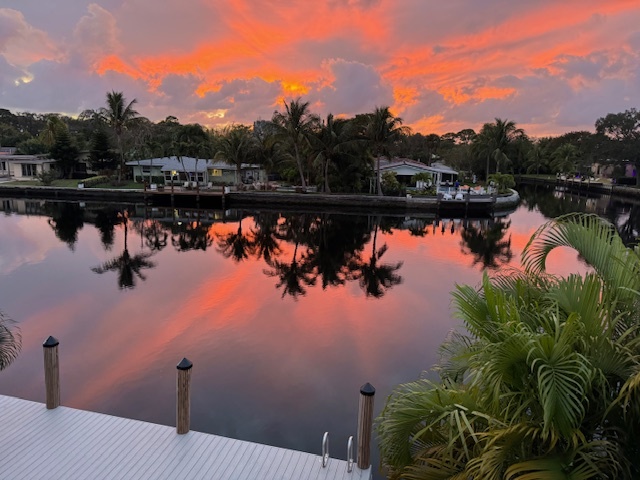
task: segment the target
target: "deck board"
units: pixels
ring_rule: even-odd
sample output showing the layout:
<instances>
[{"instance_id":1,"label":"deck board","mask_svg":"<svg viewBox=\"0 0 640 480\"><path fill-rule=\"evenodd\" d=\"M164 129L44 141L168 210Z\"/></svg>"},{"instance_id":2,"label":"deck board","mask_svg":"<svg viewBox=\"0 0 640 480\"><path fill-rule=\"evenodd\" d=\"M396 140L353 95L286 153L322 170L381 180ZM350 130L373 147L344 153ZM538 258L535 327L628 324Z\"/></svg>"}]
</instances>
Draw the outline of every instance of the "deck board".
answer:
<instances>
[{"instance_id":1,"label":"deck board","mask_svg":"<svg viewBox=\"0 0 640 480\"><path fill-rule=\"evenodd\" d=\"M64 407L47 410L44 404L0 395L0 477L15 480L134 479L182 479L186 480L219 478L225 479L366 480L371 478L370 469L360 470L356 467L348 474L346 461L330 459L326 468L321 468L321 459L318 455L243 441L192 431L184 435L178 435L173 427L160 425Z\"/></svg>"}]
</instances>

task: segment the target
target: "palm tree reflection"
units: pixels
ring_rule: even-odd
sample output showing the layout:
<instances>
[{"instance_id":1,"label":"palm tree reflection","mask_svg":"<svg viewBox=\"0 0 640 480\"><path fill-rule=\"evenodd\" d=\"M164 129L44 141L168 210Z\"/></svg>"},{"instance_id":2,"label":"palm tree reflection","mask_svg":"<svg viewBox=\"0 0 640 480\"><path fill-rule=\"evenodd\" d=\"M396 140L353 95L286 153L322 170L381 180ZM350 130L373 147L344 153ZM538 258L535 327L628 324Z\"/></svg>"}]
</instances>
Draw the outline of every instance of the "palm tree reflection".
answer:
<instances>
[{"instance_id":1,"label":"palm tree reflection","mask_svg":"<svg viewBox=\"0 0 640 480\"><path fill-rule=\"evenodd\" d=\"M122 254L99 266L91 269L95 273L102 274L109 271L114 271L118 273L118 285L120 289L131 289L135 287L137 278L144 281L146 278L142 272L142 270L155 267L155 264L147 259L153 254L149 253L141 252L135 255L131 256L128 250L127 244L129 215L127 209L118 215L121 222L124 226L124 249Z\"/></svg>"},{"instance_id":2,"label":"palm tree reflection","mask_svg":"<svg viewBox=\"0 0 640 480\"><path fill-rule=\"evenodd\" d=\"M511 224L511 221L504 222L500 219L490 219L485 221L486 223L484 229L480 222L469 222L463 230L461 234L461 242L462 252L466 254L471 254L473 258L473 266L480 264L485 269L496 269L509 263L513 257L513 253L511 249L511 235L506 241L504 238Z\"/></svg>"},{"instance_id":3,"label":"palm tree reflection","mask_svg":"<svg viewBox=\"0 0 640 480\"><path fill-rule=\"evenodd\" d=\"M210 227L202 223L200 217L201 213L198 209L195 219L190 221L178 222L172 226L172 232L171 243L177 251L201 250L206 251L208 247L212 245L213 239L210 234Z\"/></svg>"},{"instance_id":4,"label":"palm tree reflection","mask_svg":"<svg viewBox=\"0 0 640 480\"><path fill-rule=\"evenodd\" d=\"M217 243L219 252L223 254L227 258L232 258L236 263L246 259L254 252L255 248L254 242L250 236L243 232L242 225L243 214L241 211L237 231L221 235L217 235L218 240Z\"/></svg>"},{"instance_id":5,"label":"palm tree reflection","mask_svg":"<svg viewBox=\"0 0 640 480\"><path fill-rule=\"evenodd\" d=\"M368 261L359 262L359 272L355 275L359 280L360 286L365 292L367 297L372 296L375 298L379 298L383 296L389 288L402 283L403 279L397 272L404 262L398 262L394 264L384 263L379 263L382 257L388 249L387 243L377 250L376 244L380 218L376 217L374 220L374 232L372 244L372 254Z\"/></svg>"}]
</instances>

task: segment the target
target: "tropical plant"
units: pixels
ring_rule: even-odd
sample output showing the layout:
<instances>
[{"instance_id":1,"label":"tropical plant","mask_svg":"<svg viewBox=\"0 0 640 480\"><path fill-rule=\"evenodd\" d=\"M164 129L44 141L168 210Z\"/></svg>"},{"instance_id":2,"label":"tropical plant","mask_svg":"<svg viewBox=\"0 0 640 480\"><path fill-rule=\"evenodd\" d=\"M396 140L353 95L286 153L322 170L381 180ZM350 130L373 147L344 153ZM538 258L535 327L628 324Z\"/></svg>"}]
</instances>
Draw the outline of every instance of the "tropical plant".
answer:
<instances>
[{"instance_id":1,"label":"tropical plant","mask_svg":"<svg viewBox=\"0 0 640 480\"><path fill-rule=\"evenodd\" d=\"M21 337L19 329L15 326L15 322L8 316L0 310L0 371L8 367L18 355L21 349Z\"/></svg>"},{"instance_id":2,"label":"tropical plant","mask_svg":"<svg viewBox=\"0 0 640 480\"><path fill-rule=\"evenodd\" d=\"M272 123L277 132L276 136L285 144L289 147L293 149L293 157L295 160L300 177L301 187L306 188L307 184L305 177L305 169L303 163L303 155L305 150L309 145L309 136L319 123L319 118L310 112L309 107L309 102L302 102L298 99L288 102L284 101L285 113L281 113L277 111L273 114Z\"/></svg>"},{"instance_id":3,"label":"tropical plant","mask_svg":"<svg viewBox=\"0 0 640 480\"><path fill-rule=\"evenodd\" d=\"M117 92L113 91L106 94L106 99L107 107L100 110L100 113L103 119L113 130L117 140L120 157L120 167L118 173L118 183L122 178L122 174L124 167L124 161L125 157L122 142L122 135L131 122L139 113L133 108L137 102L135 98L128 104L122 92Z\"/></svg>"},{"instance_id":4,"label":"tropical plant","mask_svg":"<svg viewBox=\"0 0 640 480\"><path fill-rule=\"evenodd\" d=\"M440 384L424 379L397 387L377 421L382 460L392 478L421 479L581 479L638 478L640 471L635 460L640 452L638 425L640 418L640 317L638 307L640 284L640 250L625 247L612 225L596 216L572 214L543 225L533 236L523 251L523 271L501 274L491 279L485 274L480 290L459 285L453 295L458 316L463 320L468 334L453 333L441 348L443 356L439 366ZM558 247L573 247L592 268L588 274L556 278L545 270L547 258Z\"/></svg>"}]
</instances>

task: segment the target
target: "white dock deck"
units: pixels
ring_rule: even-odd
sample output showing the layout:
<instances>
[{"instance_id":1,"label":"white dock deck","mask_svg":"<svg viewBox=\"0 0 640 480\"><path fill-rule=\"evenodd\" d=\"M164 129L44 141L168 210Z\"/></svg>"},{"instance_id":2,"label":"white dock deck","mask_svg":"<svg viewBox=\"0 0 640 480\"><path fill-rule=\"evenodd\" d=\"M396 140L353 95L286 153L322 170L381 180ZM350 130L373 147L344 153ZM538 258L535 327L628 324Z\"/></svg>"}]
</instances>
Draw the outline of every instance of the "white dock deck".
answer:
<instances>
[{"instance_id":1,"label":"white dock deck","mask_svg":"<svg viewBox=\"0 0 640 480\"><path fill-rule=\"evenodd\" d=\"M258 444L192 431L184 435L177 435L175 428L64 407L47 410L44 404L0 395L0 479L12 480L131 479L257 479L370 480L372 469L360 470L354 463L352 472L347 472L347 462L331 458L324 469L319 455Z\"/></svg>"}]
</instances>

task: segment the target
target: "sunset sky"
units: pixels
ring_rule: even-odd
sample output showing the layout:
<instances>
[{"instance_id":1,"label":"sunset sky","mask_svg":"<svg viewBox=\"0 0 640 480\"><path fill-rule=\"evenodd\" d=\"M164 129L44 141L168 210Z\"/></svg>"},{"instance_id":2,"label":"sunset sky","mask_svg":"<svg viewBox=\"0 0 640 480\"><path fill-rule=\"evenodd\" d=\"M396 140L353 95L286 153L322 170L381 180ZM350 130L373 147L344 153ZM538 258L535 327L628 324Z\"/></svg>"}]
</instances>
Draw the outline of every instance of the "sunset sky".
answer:
<instances>
[{"instance_id":1,"label":"sunset sky","mask_svg":"<svg viewBox=\"0 0 640 480\"><path fill-rule=\"evenodd\" d=\"M573 130L592 130L596 118L640 105L640 0L537 0L533 1L479 0L328 0L317 2L290 0L59 0L48 2L29 0L0 0L0 107L15 111L78 113L103 106L107 90L123 91L127 99L138 99L138 112L156 122L172 114L183 123L197 122L211 127L232 123L251 123L257 119L268 119L284 100L299 97L310 102L314 113L352 116L386 104L417 132L441 134L479 126L498 117L513 120L531 135L558 134Z\"/></svg>"}]
</instances>

